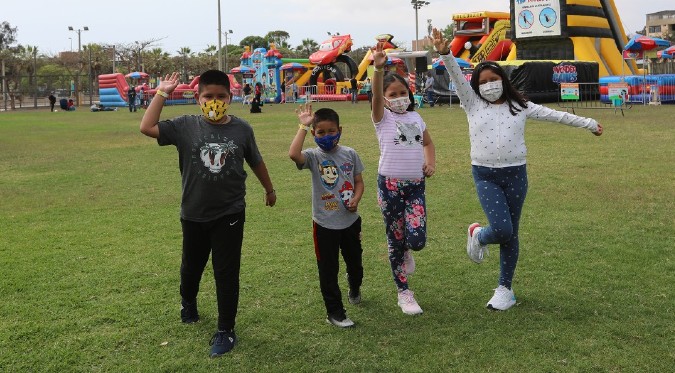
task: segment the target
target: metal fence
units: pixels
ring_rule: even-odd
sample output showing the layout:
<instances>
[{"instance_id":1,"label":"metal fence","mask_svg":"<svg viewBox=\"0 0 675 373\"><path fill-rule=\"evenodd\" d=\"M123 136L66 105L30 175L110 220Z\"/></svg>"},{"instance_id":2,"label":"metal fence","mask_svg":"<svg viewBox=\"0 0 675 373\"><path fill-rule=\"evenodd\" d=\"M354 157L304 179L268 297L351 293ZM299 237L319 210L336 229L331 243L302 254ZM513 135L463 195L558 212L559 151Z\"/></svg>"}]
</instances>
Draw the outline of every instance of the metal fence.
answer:
<instances>
[{"instance_id":1,"label":"metal fence","mask_svg":"<svg viewBox=\"0 0 675 373\"><path fill-rule=\"evenodd\" d=\"M86 74L80 75L35 75L31 77L27 75L21 76L15 80L8 77L0 77L0 110L4 111L15 109L49 107L48 95L53 94L57 97L57 102L62 98L72 98L78 105L89 105L98 100L98 87L96 83L96 79L92 79ZM77 98L76 92L80 94Z\"/></svg>"},{"instance_id":2,"label":"metal fence","mask_svg":"<svg viewBox=\"0 0 675 373\"><path fill-rule=\"evenodd\" d=\"M575 114L577 109L607 109L614 110L614 112L620 111L623 116L624 114L624 110L632 108L632 104L626 100L614 101L605 102L602 98L600 83L575 83L575 86L579 88L575 93L576 98L572 99L564 99L561 88L561 95L559 95L558 106Z\"/></svg>"}]
</instances>

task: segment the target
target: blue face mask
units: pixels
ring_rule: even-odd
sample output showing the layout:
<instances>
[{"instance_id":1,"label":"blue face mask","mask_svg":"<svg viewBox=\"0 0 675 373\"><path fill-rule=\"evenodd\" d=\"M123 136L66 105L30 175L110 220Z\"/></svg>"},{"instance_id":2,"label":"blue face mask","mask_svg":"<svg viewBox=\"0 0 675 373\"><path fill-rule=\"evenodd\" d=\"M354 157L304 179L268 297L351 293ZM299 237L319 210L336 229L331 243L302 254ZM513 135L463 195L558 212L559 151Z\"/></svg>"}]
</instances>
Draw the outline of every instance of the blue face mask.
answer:
<instances>
[{"instance_id":1,"label":"blue face mask","mask_svg":"<svg viewBox=\"0 0 675 373\"><path fill-rule=\"evenodd\" d=\"M327 152L332 150L338 143L342 132L339 132L335 135L328 135L321 137L314 137L316 144L323 150Z\"/></svg>"}]
</instances>

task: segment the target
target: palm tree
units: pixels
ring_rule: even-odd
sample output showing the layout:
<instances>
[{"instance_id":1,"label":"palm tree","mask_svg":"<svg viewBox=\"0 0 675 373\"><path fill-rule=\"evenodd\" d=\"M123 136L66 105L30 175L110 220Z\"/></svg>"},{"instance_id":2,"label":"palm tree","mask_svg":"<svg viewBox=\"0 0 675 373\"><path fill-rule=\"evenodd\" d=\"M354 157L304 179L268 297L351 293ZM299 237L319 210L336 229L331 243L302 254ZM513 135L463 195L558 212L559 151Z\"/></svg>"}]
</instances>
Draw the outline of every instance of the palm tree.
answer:
<instances>
[{"instance_id":1,"label":"palm tree","mask_svg":"<svg viewBox=\"0 0 675 373\"><path fill-rule=\"evenodd\" d=\"M161 48L154 48L145 54L145 59L147 72L160 76L169 71L165 70L170 66L170 57L168 52L164 52Z\"/></svg>"},{"instance_id":2,"label":"palm tree","mask_svg":"<svg viewBox=\"0 0 675 373\"><path fill-rule=\"evenodd\" d=\"M307 38L302 40L302 44L296 48L297 51L302 54L306 55L307 58L316 50L318 49L319 45L317 42L312 39Z\"/></svg>"},{"instance_id":3,"label":"palm tree","mask_svg":"<svg viewBox=\"0 0 675 373\"><path fill-rule=\"evenodd\" d=\"M177 52L182 59L183 64L182 65L183 75L184 81L188 81L187 64L187 59L188 57L192 57L193 53L189 47L181 47Z\"/></svg>"}]
</instances>

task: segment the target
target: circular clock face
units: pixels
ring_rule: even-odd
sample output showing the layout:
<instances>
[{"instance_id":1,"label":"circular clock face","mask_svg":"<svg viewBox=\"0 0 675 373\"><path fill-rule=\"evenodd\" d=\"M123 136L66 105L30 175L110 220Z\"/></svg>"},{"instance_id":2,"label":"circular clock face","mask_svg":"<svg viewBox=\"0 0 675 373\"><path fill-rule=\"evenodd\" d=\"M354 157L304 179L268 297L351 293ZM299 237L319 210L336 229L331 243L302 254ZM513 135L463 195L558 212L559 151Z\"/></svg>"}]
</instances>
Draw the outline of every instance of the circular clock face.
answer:
<instances>
[{"instance_id":1,"label":"circular clock face","mask_svg":"<svg viewBox=\"0 0 675 373\"><path fill-rule=\"evenodd\" d=\"M533 24L534 17L532 12L528 10L522 10L518 16L518 22L519 26L523 29L529 29Z\"/></svg>"},{"instance_id":2,"label":"circular clock face","mask_svg":"<svg viewBox=\"0 0 675 373\"><path fill-rule=\"evenodd\" d=\"M543 27L549 28L556 24L557 19L557 15L556 11L551 8L547 7L547 8L543 9L539 15L539 20Z\"/></svg>"}]
</instances>

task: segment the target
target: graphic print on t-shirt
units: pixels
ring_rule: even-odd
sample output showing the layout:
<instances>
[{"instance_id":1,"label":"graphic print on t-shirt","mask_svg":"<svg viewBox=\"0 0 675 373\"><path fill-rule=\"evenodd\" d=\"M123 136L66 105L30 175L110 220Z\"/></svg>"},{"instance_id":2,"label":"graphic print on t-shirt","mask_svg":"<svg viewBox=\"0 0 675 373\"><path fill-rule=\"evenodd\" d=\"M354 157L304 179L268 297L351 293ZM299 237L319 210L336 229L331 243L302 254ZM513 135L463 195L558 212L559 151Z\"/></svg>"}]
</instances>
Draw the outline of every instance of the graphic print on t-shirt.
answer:
<instances>
[{"instance_id":1,"label":"graphic print on t-shirt","mask_svg":"<svg viewBox=\"0 0 675 373\"><path fill-rule=\"evenodd\" d=\"M414 122L407 123L396 120L395 122L396 124L397 136L394 140L394 144L413 147L422 145L423 139L422 133L418 127Z\"/></svg>"},{"instance_id":2,"label":"graphic print on t-shirt","mask_svg":"<svg viewBox=\"0 0 675 373\"><path fill-rule=\"evenodd\" d=\"M349 162L344 162L340 167L340 169L345 176L350 176L353 171L354 167L354 165L353 164Z\"/></svg>"},{"instance_id":3,"label":"graphic print on t-shirt","mask_svg":"<svg viewBox=\"0 0 675 373\"><path fill-rule=\"evenodd\" d=\"M340 197L344 206L347 208L349 203L352 199L354 195L354 189L352 185L349 181L345 181L339 191Z\"/></svg>"},{"instance_id":4,"label":"graphic print on t-shirt","mask_svg":"<svg viewBox=\"0 0 675 373\"><path fill-rule=\"evenodd\" d=\"M319 165L319 172L321 181L324 186L328 189L333 189L337 183L339 178L339 174L337 166L333 160L323 160Z\"/></svg>"},{"instance_id":5,"label":"graphic print on t-shirt","mask_svg":"<svg viewBox=\"0 0 675 373\"><path fill-rule=\"evenodd\" d=\"M225 139L225 142L221 142L215 143L216 142L206 143L200 147L200 157L205 167L213 174L219 174L225 165L229 155L233 155L238 147L234 143L233 141Z\"/></svg>"}]
</instances>

